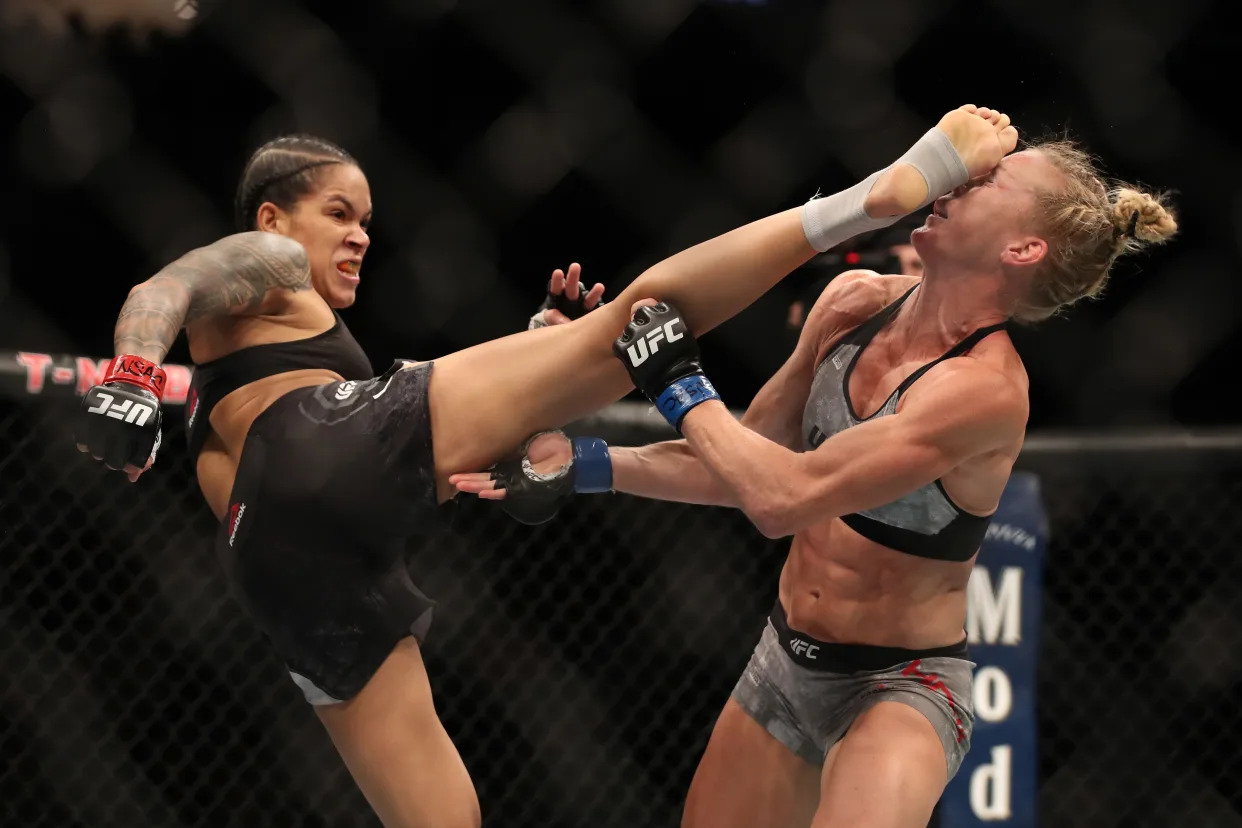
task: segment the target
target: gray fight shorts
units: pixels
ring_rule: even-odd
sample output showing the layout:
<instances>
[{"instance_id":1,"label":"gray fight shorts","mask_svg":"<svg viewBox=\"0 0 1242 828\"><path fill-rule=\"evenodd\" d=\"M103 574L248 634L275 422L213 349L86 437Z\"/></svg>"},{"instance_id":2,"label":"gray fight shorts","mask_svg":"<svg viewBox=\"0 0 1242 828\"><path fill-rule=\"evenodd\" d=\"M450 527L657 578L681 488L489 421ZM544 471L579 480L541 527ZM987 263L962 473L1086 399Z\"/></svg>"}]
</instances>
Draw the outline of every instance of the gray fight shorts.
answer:
<instances>
[{"instance_id":1,"label":"gray fight shorts","mask_svg":"<svg viewBox=\"0 0 1242 828\"><path fill-rule=\"evenodd\" d=\"M947 779L952 779L968 751L974 719L972 704L973 663L969 661L965 640L955 645L929 650L909 650L898 648L822 642L789 629L783 608L778 601L746 668L731 694L736 703L780 742L809 763L822 765L830 748L844 736L854 721L871 706L882 701L902 702L921 712L938 732L946 757Z\"/></svg>"}]
</instances>

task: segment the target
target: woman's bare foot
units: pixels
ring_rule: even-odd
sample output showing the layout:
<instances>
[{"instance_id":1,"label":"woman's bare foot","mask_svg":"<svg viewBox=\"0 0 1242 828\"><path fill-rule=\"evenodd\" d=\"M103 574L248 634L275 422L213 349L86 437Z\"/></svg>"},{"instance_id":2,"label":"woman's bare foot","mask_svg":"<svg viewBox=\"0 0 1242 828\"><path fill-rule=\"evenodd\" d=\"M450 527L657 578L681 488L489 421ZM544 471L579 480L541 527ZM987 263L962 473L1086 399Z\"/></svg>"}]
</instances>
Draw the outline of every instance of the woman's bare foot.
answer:
<instances>
[{"instance_id":1,"label":"woman's bare foot","mask_svg":"<svg viewBox=\"0 0 1242 828\"><path fill-rule=\"evenodd\" d=\"M967 105L946 113L936 127L946 135L967 169L969 178L973 179L987 174L1009 153L1016 148L1019 133L1010 123L1009 116L996 110ZM930 193L923 175L910 164L898 163L883 173L876 181L864 202L864 208L868 216L875 218L907 215L941 193Z\"/></svg>"}]
</instances>

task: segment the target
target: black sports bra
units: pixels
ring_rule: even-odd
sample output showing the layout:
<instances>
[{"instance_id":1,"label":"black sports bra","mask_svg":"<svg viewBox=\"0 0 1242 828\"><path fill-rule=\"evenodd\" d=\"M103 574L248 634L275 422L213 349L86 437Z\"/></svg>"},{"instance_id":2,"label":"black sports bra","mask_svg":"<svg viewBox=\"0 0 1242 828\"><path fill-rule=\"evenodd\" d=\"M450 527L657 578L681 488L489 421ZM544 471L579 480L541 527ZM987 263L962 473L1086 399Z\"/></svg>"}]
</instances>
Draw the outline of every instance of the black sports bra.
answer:
<instances>
[{"instance_id":1,"label":"black sports bra","mask_svg":"<svg viewBox=\"0 0 1242 828\"><path fill-rule=\"evenodd\" d=\"M316 368L333 371L346 380L365 380L374 375L370 361L335 310L335 324L325 332L305 339L247 347L195 367L185 409L186 430L191 456L197 457L211 429L209 422L210 412L225 396L240 387L263 378L286 372Z\"/></svg>"}]
</instances>

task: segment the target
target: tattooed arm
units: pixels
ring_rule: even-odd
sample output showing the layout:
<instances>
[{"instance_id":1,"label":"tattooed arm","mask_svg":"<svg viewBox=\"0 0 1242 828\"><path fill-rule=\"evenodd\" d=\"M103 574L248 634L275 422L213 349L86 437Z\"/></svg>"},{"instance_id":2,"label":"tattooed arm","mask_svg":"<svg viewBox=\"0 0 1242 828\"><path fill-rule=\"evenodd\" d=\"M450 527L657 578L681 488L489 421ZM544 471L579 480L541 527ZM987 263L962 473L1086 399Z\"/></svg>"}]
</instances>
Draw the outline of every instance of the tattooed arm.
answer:
<instances>
[{"instance_id":1,"label":"tattooed arm","mask_svg":"<svg viewBox=\"0 0 1242 828\"><path fill-rule=\"evenodd\" d=\"M228 236L210 245L190 251L132 289L120 312L114 332L115 353L139 356L156 363L161 363L183 326L199 319L223 315L243 315L259 312L269 291L280 289L296 291L311 288L309 265L304 249L298 242L278 234L254 231Z\"/></svg>"}]
</instances>

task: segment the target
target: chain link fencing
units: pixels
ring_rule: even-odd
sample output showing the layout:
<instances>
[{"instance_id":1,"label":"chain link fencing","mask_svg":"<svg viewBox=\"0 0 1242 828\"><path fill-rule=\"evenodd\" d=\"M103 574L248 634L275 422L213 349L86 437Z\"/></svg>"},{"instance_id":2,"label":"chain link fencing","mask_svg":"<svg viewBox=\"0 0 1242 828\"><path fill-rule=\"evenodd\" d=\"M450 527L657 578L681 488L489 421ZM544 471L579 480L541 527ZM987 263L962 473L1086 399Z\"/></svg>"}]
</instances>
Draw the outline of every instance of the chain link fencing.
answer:
<instances>
[{"instance_id":1,"label":"chain link fencing","mask_svg":"<svg viewBox=\"0 0 1242 828\"><path fill-rule=\"evenodd\" d=\"M67 400L0 401L0 808L5 826L377 826L320 726L276 658L232 600L212 553L213 521L197 492L178 416L169 416L158 467L133 486L82 457L72 447ZM609 496L579 497L556 524L525 528L476 500L445 505L440 525L409 549L414 580L440 602L425 654L439 710L475 781L488 826L672 826L714 720L746 662L772 601L787 543L762 539L738 512ZM1087 445L1056 451L1031 450L1022 463L1040 474L1050 521L1038 681L1041 824L1063 826L1242 825L1239 692L1242 688L1241 556L1242 450ZM640 443L666 436L642 417L621 421L603 416L589 427L614 442Z\"/></svg>"}]
</instances>

